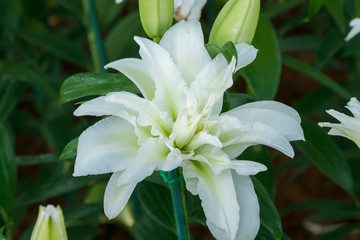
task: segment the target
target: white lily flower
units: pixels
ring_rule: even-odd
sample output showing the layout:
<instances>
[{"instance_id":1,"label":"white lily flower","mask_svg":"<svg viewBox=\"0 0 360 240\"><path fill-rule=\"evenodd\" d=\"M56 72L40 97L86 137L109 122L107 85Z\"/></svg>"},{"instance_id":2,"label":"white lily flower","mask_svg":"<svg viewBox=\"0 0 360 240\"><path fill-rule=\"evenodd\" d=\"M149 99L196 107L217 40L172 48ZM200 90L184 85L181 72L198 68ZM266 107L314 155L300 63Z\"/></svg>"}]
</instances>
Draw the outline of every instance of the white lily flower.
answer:
<instances>
[{"instance_id":1,"label":"white lily flower","mask_svg":"<svg viewBox=\"0 0 360 240\"><path fill-rule=\"evenodd\" d=\"M122 3L124 1L122 0L115 0L115 3L118 4Z\"/></svg>"},{"instance_id":2,"label":"white lily flower","mask_svg":"<svg viewBox=\"0 0 360 240\"><path fill-rule=\"evenodd\" d=\"M205 4L206 4L206 0L174 0L174 16L177 21L182 20L188 20L195 19L199 20L201 16L201 11Z\"/></svg>"},{"instance_id":3,"label":"white lily flower","mask_svg":"<svg viewBox=\"0 0 360 240\"><path fill-rule=\"evenodd\" d=\"M346 37L345 40L348 41L351 39L360 32L360 18L354 18L349 24L352 28Z\"/></svg>"},{"instance_id":4,"label":"white lily flower","mask_svg":"<svg viewBox=\"0 0 360 240\"><path fill-rule=\"evenodd\" d=\"M74 176L93 174L113 173L107 186L104 199L105 214L110 218L114 218L121 212L137 184L156 170L169 171L182 167L187 190L200 196L210 231L218 239L238 239L251 240L255 238L260 225L258 200L249 176L266 170L265 166L257 162L234 159L248 147L257 144L265 144L281 151L292 158L294 153L289 141L304 139L299 116L295 110L276 101L261 101L243 105L220 115L224 93L233 83L232 76L235 71L249 64L255 59L257 51L253 46L244 43L236 45L238 60L237 65L234 57L229 64L221 53L212 60L205 47L200 24L196 19L188 22L181 21L168 30L158 44L145 38L135 37L135 41L139 44L141 59L128 58L109 63L106 67L116 69L124 74L138 86L144 98L127 92L116 92L85 102L75 111L75 115L109 116L84 131L79 138L78 151L75 165Z\"/></svg>"},{"instance_id":5,"label":"white lily flower","mask_svg":"<svg viewBox=\"0 0 360 240\"><path fill-rule=\"evenodd\" d=\"M341 122L337 123L321 122L317 124L322 127L328 127L332 128L328 133L329 135L340 136L347 138L355 142L360 149L360 103L354 96L347 104L346 108L348 108L354 117L351 117L339 112L331 109L326 112L335 118Z\"/></svg>"}]
</instances>

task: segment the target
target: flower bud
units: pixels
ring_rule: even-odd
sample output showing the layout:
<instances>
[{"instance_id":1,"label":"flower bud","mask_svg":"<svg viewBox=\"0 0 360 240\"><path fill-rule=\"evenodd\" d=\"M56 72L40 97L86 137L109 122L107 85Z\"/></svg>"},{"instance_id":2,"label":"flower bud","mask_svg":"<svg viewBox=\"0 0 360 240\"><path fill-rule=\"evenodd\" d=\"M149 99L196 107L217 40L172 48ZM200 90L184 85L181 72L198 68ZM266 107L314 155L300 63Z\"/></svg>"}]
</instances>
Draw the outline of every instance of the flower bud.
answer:
<instances>
[{"instance_id":1,"label":"flower bud","mask_svg":"<svg viewBox=\"0 0 360 240\"><path fill-rule=\"evenodd\" d=\"M31 240L50 240L48 239L57 240L67 240L67 236L64 221L63 215L60 205L56 208L52 205L47 205L46 207L40 206L39 211L38 217L31 236Z\"/></svg>"},{"instance_id":2,"label":"flower bud","mask_svg":"<svg viewBox=\"0 0 360 240\"><path fill-rule=\"evenodd\" d=\"M221 47L227 42L231 41L236 44L237 43L246 43L251 44L253 38L255 33L260 11L260 0L229 0L222 9L217 17L213 26L210 34L209 43L213 43Z\"/></svg>"},{"instance_id":3,"label":"flower bud","mask_svg":"<svg viewBox=\"0 0 360 240\"><path fill-rule=\"evenodd\" d=\"M199 20L201 16L201 11L204 6L205 5L207 0L174 0L174 16L177 21L184 20L188 20L195 19Z\"/></svg>"},{"instance_id":4,"label":"flower bud","mask_svg":"<svg viewBox=\"0 0 360 240\"><path fill-rule=\"evenodd\" d=\"M159 42L164 33L171 27L173 21L174 7L174 0L139 0L139 5L140 17L142 25L145 31L149 37L154 39L154 41Z\"/></svg>"}]
</instances>

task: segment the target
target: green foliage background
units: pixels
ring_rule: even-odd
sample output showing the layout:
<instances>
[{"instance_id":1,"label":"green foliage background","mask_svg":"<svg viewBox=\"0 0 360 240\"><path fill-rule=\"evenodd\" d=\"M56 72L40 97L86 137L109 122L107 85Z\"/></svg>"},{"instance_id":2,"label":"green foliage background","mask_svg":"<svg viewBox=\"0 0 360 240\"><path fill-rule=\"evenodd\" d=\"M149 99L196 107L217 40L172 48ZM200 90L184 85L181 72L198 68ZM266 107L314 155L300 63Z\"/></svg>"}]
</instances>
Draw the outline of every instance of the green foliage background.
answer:
<instances>
[{"instance_id":1,"label":"green foliage background","mask_svg":"<svg viewBox=\"0 0 360 240\"><path fill-rule=\"evenodd\" d=\"M102 197L108 176L72 177L73 166L76 153L77 137L94 119L73 119L72 113L77 103L113 91L127 91L138 93L137 89L124 75L117 73L104 73L94 41L96 34L91 26L88 6L85 0L0 0L0 228L0 239L29 239L39 204L62 204L64 212L69 239L92 239L100 233L100 226L113 225L126 231L135 239L147 239L150 234L160 239L177 239L169 189L157 172L138 186L132 202L127 210L132 214L124 214L111 223L103 216ZM296 211L313 210L306 220L317 224L342 223L340 227L323 234L317 235L313 239L351 239L350 232L360 227L360 163L359 159L360 151L353 143L345 139L330 137L315 124L319 121L333 121L324 111L331 108L344 112L344 106L351 96L360 97L360 35L347 42L343 40L349 30L348 22L355 17L360 17L360 2L356 0L262 0L261 16L253 43L260 53L254 63L236 74L236 84L246 86L244 92L235 87L226 94L225 108L230 109L247 102L274 98L293 106L301 115L306 141L293 144L297 153L295 159L289 159L274 167L273 160L279 158L278 154L262 147L255 147L246 151L240 158L254 159L266 165L269 170L253 178L261 209L261 226L257 239L290 239L283 231L280 217ZM126 57L138 57L138 48L133 39L134 35L146 37L140 22L136 0L128 0L117 6L113 0L94 0L96 15L99 25L106 62ZM279 212L273 202L276 195L288 193L276 191L276 176L283 171L294 169L288 181L294 180L313 165L351 197L351 202L342 202L329 199L310 199L306 202L299 202ZM225 1L208 0L201 19L206 39L216 16ZM193 225L205 224L205 218L198 199L187 193L189 223ZM287 85L301 86L305 75L312 83L311 88L292 93L295 87L281 88L281 81L286 81ZM209 53L223 50L214 48L208 46ZM295 233L285 232L293 237Z\"/></svg>"}]
</instances>

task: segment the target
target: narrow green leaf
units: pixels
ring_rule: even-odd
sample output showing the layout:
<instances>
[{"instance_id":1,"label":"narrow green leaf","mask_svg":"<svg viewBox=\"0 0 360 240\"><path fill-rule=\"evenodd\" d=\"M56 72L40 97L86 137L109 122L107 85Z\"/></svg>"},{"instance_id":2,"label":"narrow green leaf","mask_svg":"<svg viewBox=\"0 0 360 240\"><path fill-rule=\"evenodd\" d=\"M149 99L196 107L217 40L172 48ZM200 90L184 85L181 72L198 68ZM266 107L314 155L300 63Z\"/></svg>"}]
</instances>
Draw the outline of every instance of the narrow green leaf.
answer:
<instances>
[{"instance_id":1,"label":"narrow green leaf","mask_svg":"<svg viewBox=\"0 0 360 240\"><path fill-rule=\"evenodd\" d=\"M298 141L293 143L314 165L328 177L337 184L353 196L355 195L353 188L353 183L352 176L349 165L342 155L340 150L337 146L332 140L331 137L326 134L324 130L318 127L317 125L306 118L302 117L302 125L306 141Z\"/></svg>"},{"instance_id":2,"label":"narrow green leaf","mask_svg":"<svg viewBox=\"0 0 360 240\"><path fill-rule=\"evenodd\" d=\"M360 209L353 205L341 202L332 201L326 200L320 200L316 201L311 201L294 204L287 208L281 211L282 217L296 210L302 209L306 209L315 210L322 215L324 220L329 222L334 220L339 221L360 220ZM331 209L331 211L328 210Z\"/></svg>"},{"instance_id":3,"label":"narrow green leaf","mask_svg":"<svg viewBox=\"0 0 360 240\"><path fill-rule=\"evenodd\" d=\"M287 235L283 233L281 240L291 240L291 238L287 236Z\"/></svg>"},{"instance_id":4,"label":"narrow green leaf","mask_svg":"<svg viewBox=\"0 0 360 240\"><path fill-rule=\"evenodd\" d=\"M267 191L272 200L273 199L275 194L275 176L274 169L272 163L271 158L269 154L266 150L264 146L262 146L258 145L258 146L251 147L247 149L244 153L243 152L239 158L240 159L255 159L255 161L259 162L267 167L267 171L261 172L256 175L256 177L262 184Z\"/></svg>"},{"instance_id":5,"label":"narrow green leaf","mask_svg":"<svg viewBox=\"0 0 360 240\"><path fill-rule=\"evenodd\" d=\"M283 13L296 6L304 2L306 0L293 0L289 1L277 1L276 5L272 2L268 2L270 3L266 5L262 11L262 12L266 17L271 18L272 18Z\"/></svg>"},{"instance_id":6,"label":"narrow green leaf","mask_svg":"<svg viewBox=\"0 0 360 240\"><path fill-rule=\"evenodd\" d=\"M120 73L113 74L105 73L80 73L72 76L66 79L62 86L60 90L60 102L63 103L84 97L88 96L101 95L106 95L107 93L119 91L125 91L139 94L139 91L135 84L134 84L124 75Z\"/></svg>"},{"instance_id":7,"label":"narrow green leaf","mask_svg":"<svg viewBox=\"0 0 360 240\"><path fill-rule=\"evenodd\" d=\"M144 216L135 222L135 223L132 228L132 231L135 236L137 240L149 240L149 235L151 239L151 237L155 237L156 235L156 240L178 240L178 239L175 233L165 228L161 225L148 216ZM152 203L157 205L157 202Z\"/></svg>"},{"instance_id":8,"label":"narrow green leaf","mask_svg":"<svg viewBox=\"0 0 360 240\"><path fill-rule=\"evenodd\" d=\"M235 46L233 42L229 41L230 42L225 43L221 50L222 50L222 53L229 64L231 61L234 55L236 62L238 58L237 54L237 51Z\"/></svg>"},{"instance_id":9,"label":"narrow green leaf","mask_svg":"<svg viewBox=\"0 0 360 240\"><path fill-rule=\"evenodd\" d=\"M71 161L75 160L76 154L77 154L78 138L74 138L76 139L71 140L65 147L60 156L60 160L65 161Z\"/></svg>"},{"instance_id":10,"label":"narrow green leaf","mask_svg":"<svg viewBox=\"0 0 360 240\"><path fill-rule=\"evenodd\" d=\"M275 97L278 87L280 78L281 66L281 57L280 50L275 31L270 21L264 17L260 16L257 29L252 44L259 50L256 59L251 64L240 70L242 76L246 79L247 83L248 92L254 96L259 100L270 100Z\"/></svg>"},{"instance_id":11,"label":"narrow green leaf","mask_svg":"<svg viewBox=\"0 0 360 240\"><path fill-rule=\"evenodd\" d=\"M212 59L215 58L216 55L222 52L222 50L216 45L211 43L207 43L206 45L205 43L205 47L207 51Z\"/></svg>"},{"instance_id":12,"label":"narrow green leaf","mask_svg":"<svg viewBox=\"0 0 360 240\"><path fill-rule=\"evenodd\" d=\"M343 48L346 43L343 36L340 31L336 29L328 33L325 37L321 42L318 49L317 50L317 55L316 64L318 68L321 68L325 66L335 55L342 48Z\"/></svg>"},{"instance_id":13,"label":"narrow green leaf","mask_svg":"<svg viewBox=\"0 0 360 240\"><path fill-rule=\"evenodd\" d=\"M12 218L14 208L14 204L16 185L16 166L12 141L10 136L6 128L2 122L0 122L0 184L1 188L0 193L0 213L5 221L6 225Z\"/></svg>"},{"instance_id":14,"label":"narrow green leaf","mask_svg":"<svg viewBox=\"0 0 360 240\"><path fill-rule=\"evenodd\" d=\"M2 28L11 30L15 28L18 23L18 18L20 14L20 5L18 1L8 0L3 0L1 1L0 2L0 16L1 16L0 20L0 24Z\"/></svg>"},{"instance_id":15,"label":"narrow green leaf","mask_svg":"<svg viewBox=\"0 0 360 240\"><path fill-rule=\"evenodd\" d=\"M81 204L83 205L78 205L70 206L66 208L63 210L64 218L67 221L65 222L76 220L83 219L90 216L95 215L97 215L103 211L103 207L102 204Z\"/></svg>"},{"instance_id":16,"label":"narrow green leaf","mask_svg":"<svg viewBox=\"0 0 360 240\"><path fill-rule=\"evenodd\" d=\"M260 209L260 229L258 234L256 238L257 240L270 239L280 240L283 234L282 231L281 220L278 212L272 200L267 191L264 187L256 177L251 177L259 201Z\"/></svg>"},{"instance_id":17,"label":"narrow green leaf","mask_svg":"<svg viewBox=\"0 0 360 240\"><path fill-rule=\"evenodd\" d=\"M19 166L25 166L41 164L54 163L59 162L59 156L57 156L53 154L39 154L41 155L22 156L16 156L15 161L16 159L16 164Z\"/></svg>"},{"instance_id":18,"label":"narrow green leaf","mask_svg":"<svg viewBox=\"0 0 360 240\"><path fill-rule=\"evenodd\" d=\"M125 56L129 55L129 53L133 51L137 51L138 46L133 39L134 36L144 36L145 34L142 28L140 20L139 13L136 11L119 20L118 22L111 30L104 40L104 44L108 60L113 61Z\"/></svg>"},{"instance_id":19,"label":"narrow green leaf","mask_svg":"<svg viewBox=\"0 0 360 240\"><path fill-rule=\"evenodd\" d=\"M173 232L176 233L176 228L175 221L173 213L173 209L170 192L168 188L155 184L148 182L143 182L138 184L136 188L136 193L139 200L142 205L149 216L164 227Z\"/></svg>"},{"instance_id":20,"label":"narrow green leaf","mask_svg":"<svg viewBox=\"0 0 360 240\"><path fill-rule=\"evenodd\" d=\"M23 38L30 43L34 44L47 51L55 55L79 66L83 67L88 70L91 69L91 66L89 58L85 53L82 48L81 44L74 43L74 41L65 38L56 34L48 32L42 32L36 31L29 29L24 29L18 32L19 36Z\"/></svg>"},{"instance_id":21,"label":"narrow green leaf","mask_svg":"<svg viewBox=\"0 0 360 240\"><path fill-rule=\"evenodd\" d=\"M6 61L0 61L0 72L1 76L5 76L8 78L14 78L15 80L20 82L29 84L35 87L45 93L46 95L51 96L55 96L58 94L54 94L54 92L47 82L43 80L41 76L36 72L28 67L14 62Z\"/></svg>"},{"instance_id":22,"label":"narrow green leaf","mask_svg":"<svg viewBox=\"0 0 360 240\"><path fill-rule=\"evenodd\" d=\"M42 119L40 119L29 112L28 111L17 108L15 108L9 117L8 121L11 122L11 125L14 132L20 132L30 135L28 136L33 136L34 138L43 139L45 138L46 126L43 125ZM23 120L26 119L26 121Z\"/></svg>"},{"instance_id":23,"label":"narrow green leaf","mask_svg":"<svg viewBox=\"0 0 360 240\"><path fill-rule=\"evenodd\" d=\"M344 1L334 0L327 0L324 2L325 6L333 18L343 34L345 32L345 28L344 11Z\"/></svg>"},{"instance_id":24,"label":"narrow green leaf","mask_svg":"<svg viewBox=\"0 0 360 240\"><path fill-rule=\"evenodd\" d=\"M297 35L285 37L285 38L279 40L281 51L284 52L297 51L316 50L319 46L322 39L322 36L318 36L313 34L297 34Z\"/></svg>"},{"instance_id":25,"label":"narrow green leaf","mask_svg":"<svg viewBox=\"0 0 360 240\"><path fill-rule=\"evenodd\" d=\"M73 191L83 186L90 184L92 181L97 180L102 177L101 175L81 177L73 177L67 174L62 174L62 175L51 177L53 178L46 177L31 181L32 180L28 180L19 185L19 194L16 199L18 205L24 205L46 200L47 199L59 195Z\"/></svg>"},{"instance_id":26,"label":"narrow green leaf","mask_svg":"<svg viewBox=\"0 0 360 240\"><path fill-rule=\"evenodd\" d=\"M323 5L324 4L324 0L310 0L309 5L308 13L307 15L307 19L310 19L317 14Z\"/></svg>"},{"instance_id":27,"label":"narrow green leaf","mask_svg":"<svg viewBox=\"0 0 360 240\"><path fill-rule=\"evenodd\" d=\"M341 52L341 57L346 57L344 58L351 57L357 57L357 56L360 52L360 34L357 35L348 42L346 42L344 49L345 50Z\"/></svg>"},{"instance_id":28,"label":"narrow green leaf","mask_svg":"<svg viewBox=\"0 0 360 240\"><path fill-rule=\"evenodd\" d=\"M230 104L229 109L230 110L237 107L242 105L248 103L255 101L255 100L252 96L248 94L238 93L229 93L229 99Z\"/></svg>"},{"instance_id":29,"label":"narrow green leaf","mask_svg":"<svg viewBox=\"0 0 360 240\"><path fill-rule=\"evenodd\" d=\"M83 15L83 11L81 1L65 0L60 0L60 4L64 6L64 8L65 8L70 11L74 13L76 16L81 17Z\"/></svg>"},{"instance_id":30,"label":"narrow green leaf","mask_svg":"<svg viewBox=\"0 0 360 240\"><path fill-rule=\"evenodd\" d=\"M0 120L5 121L11 113L16 106L17 103L25 88L25 85L18 81L12 76L4 75L0 74Z\"/></svg>"},{"instance_id":31,"label":"narrow green leaf","mask_svg":"<svg viewBox=\"0 0 360 240\"><path fill-rule=\"evenodd\" d=\"M68 240L91 240L95 238L95 237L99 232L100 231L98 225L90 224L83 224L81 225L76 225L67 227L66 229L68 237Z\"/></svg>"},{"instance_id":32,"label":"narrow green leaf","mask_svg":"<svg viewBox=\"0 0 360 240\"><path fill-rule=\"evenodd\" d=\"M103 28L113 21L117 16L120 20L119 14L124 5L125 4L115 4L113 0L103 0L99 1L94 1L97 15L97 18L100 26Z\"/></svg>"},{"instance_id":33,"label":"narrow green leaf","mask_svg":"<svg viewBox=\"0 0 360 240\"><path fill-rule=\"evenodd\" d=\"M330 99L334 97L335 93L328 88L324 87L320 87L309 93L300 99L294 104L294 108L301 114L305 115L311 113L322 111L328 107L327 103L328 103Z\"/></svg>"},{"instance_id":34,"label":"narrow green leaf","mask_svg":"<svg viewBox=\"0 0 360 240\"><path fill-rule=\"evenodd\" d=\"M283 63L287 66L296 70L310 77L316 81L320 83L329 88L335 92L340 96L346 99L350 99L353 95L350 93L344 88L339 84L328 77L320 71L313 67L303 62L289 56L283 55Z\"/></svg>"}]
</instances>

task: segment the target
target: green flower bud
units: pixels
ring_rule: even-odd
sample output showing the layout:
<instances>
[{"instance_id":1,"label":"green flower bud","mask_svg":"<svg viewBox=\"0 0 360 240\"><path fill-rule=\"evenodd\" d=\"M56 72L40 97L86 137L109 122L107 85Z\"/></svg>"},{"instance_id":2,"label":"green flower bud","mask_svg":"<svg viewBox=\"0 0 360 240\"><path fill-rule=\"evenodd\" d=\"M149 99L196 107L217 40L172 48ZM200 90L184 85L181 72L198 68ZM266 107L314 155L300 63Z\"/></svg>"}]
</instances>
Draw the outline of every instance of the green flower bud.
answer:
<instances>
[{"instance_id":1,"label":"green flower bud","mask_svg":"<svg viewBox=\"0 0 360 240\"><path fill-rule=\"evenodd\" d=\"M174 0L139 0L139 5L140 17L142 25L145 31L149 37L154 39L154 41L159 42L161 38L164 34L171 26L173 21L174 9Z\"/></svg>"},{"instance_id":2,"label":"green flower bud","mask_svg":"<svg viewBox=\"0 0 360 240\"><path fill-rule=\"evenodd\" d=\"M63 215L60 205L56 208L52 205L47 205L46 207L40 206L39 211L38 217L31 236L31 240L67 240L67 236L64 221Z\"/></svg>"},{"instance_id":3,"label":"green flower bud","mask_svg":"<svg viewBox=\"0 0 360 240\"><path fill-rule=\"evenodd\" d=\"M209 43L213 43L219 46L219 47L223 46L226 42L231 41L235 43L251 43L255 33L260 11L260 0L229 0L222 9L217 17L213 26L210 34Z\"/></svg>"}]
</instances>

